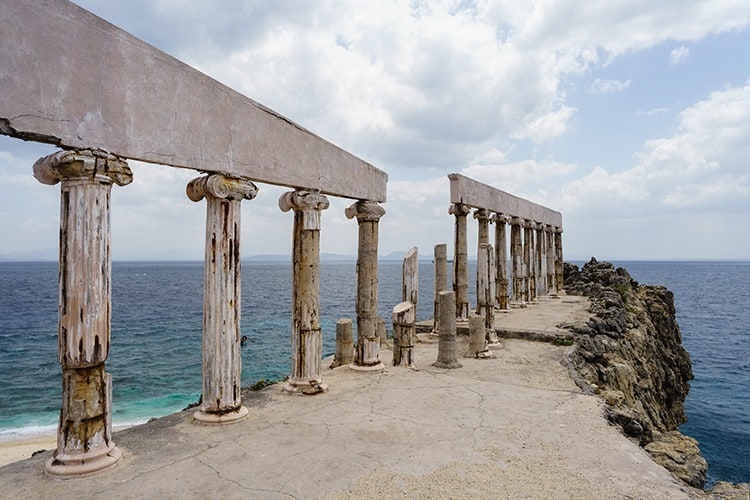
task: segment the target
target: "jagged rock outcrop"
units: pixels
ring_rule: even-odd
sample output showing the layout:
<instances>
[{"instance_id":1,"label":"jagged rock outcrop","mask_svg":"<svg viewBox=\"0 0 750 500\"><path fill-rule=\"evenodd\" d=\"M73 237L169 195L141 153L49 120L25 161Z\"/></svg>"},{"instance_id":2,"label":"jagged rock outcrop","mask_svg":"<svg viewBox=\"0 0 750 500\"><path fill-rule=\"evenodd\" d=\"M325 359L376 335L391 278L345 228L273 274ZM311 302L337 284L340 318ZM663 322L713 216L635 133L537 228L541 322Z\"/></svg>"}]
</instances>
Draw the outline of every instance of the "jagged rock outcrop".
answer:
<instances>
[{"instance_id":1,"label":"jagged rock outcrop","mask_svg":"<svg viewBox=\"0 0 750 500\"><path fill-rule=\"evenodd\" d=\"M578 384L599 394L607 401L607 418L622 427L625 434L635 439L651 453L653 458L691 486L703 487L707 465L699 452L696 441L677 433L678 426L686 421L683 404L689 390L689 381L693 378L689 354L684 348L675 315L673 294L663 286L638 285L623 268L615 269L610 262L599 262L593 258L581 269L566 262L564 270L566 293L590 296L592 317L586 324L575 324L572 328L578 335L576 345L569 355L569 361L576 371Z\"/></svg>"}]
</instances>

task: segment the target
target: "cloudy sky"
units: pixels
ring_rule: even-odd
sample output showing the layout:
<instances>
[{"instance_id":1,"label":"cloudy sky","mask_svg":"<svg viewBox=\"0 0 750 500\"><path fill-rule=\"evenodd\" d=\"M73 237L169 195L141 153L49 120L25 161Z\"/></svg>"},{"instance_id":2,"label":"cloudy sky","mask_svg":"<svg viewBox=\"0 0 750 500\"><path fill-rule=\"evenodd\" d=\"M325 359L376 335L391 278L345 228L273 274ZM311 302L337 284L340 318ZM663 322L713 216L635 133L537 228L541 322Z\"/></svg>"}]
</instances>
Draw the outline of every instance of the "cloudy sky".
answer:
<instances>
[{"instance_id":1,"label":"cloudy sky","mask_svg":"<svg viewBox=\"0 0 750 500\"><path fill-rule=\"evenodd\" d=\"M381 222L381 255L418 246L421 254L431 254L433 244L452 241L453 220L448 214L448 174L455 171L562 212L566 259L750 259L750 2L743 0L471 1L354 1L82 0L77 3L389 173L387 213ZM202 259L205 204L189 202L183 191L193 172L130 162L136 178L131 186L113 188L112 235L113 259ZM0 255L56 255L59 188L37 184L30 171L34 160L53 151L52 147L0 137ZM276 208L281 188L261 184L257 199L243 203L243 255L290 253L292 216ZM322 251L356 254L356 224L342 215L350 200L331 199L331 208L323 213ZM476 242L476 225L470 223L470 236Z\"/></svg>"}]
</instances>

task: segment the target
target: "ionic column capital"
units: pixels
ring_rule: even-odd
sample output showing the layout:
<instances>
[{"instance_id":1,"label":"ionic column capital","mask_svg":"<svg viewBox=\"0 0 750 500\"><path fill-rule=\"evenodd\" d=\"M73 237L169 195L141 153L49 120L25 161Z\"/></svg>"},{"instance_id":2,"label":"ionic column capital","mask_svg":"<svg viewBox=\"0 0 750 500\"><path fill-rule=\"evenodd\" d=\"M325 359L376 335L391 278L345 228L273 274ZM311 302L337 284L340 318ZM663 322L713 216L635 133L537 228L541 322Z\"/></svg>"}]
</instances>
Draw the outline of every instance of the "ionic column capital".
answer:
<instances>
[{"instance_id":1,"label":"ionic column capital","mask_svg":"<svg viewBox=\"0 0 750 500\"><path fill-rule=\"evenodd\" d=\"M522 226L523 224L523 219L514 216L510 218L510 224L514 226Z\"/></svg>"},{"instance_id":2,"label":"ionic column capital","mask_svg":"<svg viewBox=\"0 0 750 500\"><path fill-rule=\"evenodd\" d=\"M500 213L493 213L490 218L490 222L496 224L505 224L509 222L510 221L510 217L504 214Z\"/></svg>"},{"instance_id":3,"label":"ionic column capital","mask_svg":"<svg viewBox=\"0 0 750 500\"><path fill-rule=\"evenodd\" d=\"M561 234L563 233L563 229L560 227L554 227L553 232L557 234Z\"/></svg>"},{"instance_id":4,"label":"ionic column capital","mask_svg":"<svg viewBox=\"0 0 750 500\"><path fill-rule=\"evenodd\" d=\"M303 219L302 230L320 230L320 212L328 208L329 204L328 198L317 190L297 190L284 193L279 197L279 208L284 212L291 210L303 213Z\"/></svg>"},{"instance_id":5,"label":"ionic column capital","mask_svg":"<svg viewBox=\"0 0 750 500\"><path fill-rule=\"evenodd\" d=\"M473 214L473 218L475 219L487 221L490 219L491 214L489 210L481 208L476 208Z\"/></svg>"},{"instance_id":6,"label":"ionic column capital","mask_svg":"<svg viewBox=\"0 0 750 500\"><path fill-rule=\"evenodd\" d=\"M464 204L458 203L456 204L451 204L448 211L449 215L462 216L467 216L471 211L471 206Z\"/></svg>"},{"instance_id":7,"label":"ionic column capital","mask_svg":"<svg viewBox=\"0 0 750 500\"><path fill-rule=\"evenodd\" d=\"M256 185L249 180L227 176L220 174L211 174L196 178L189 182L186 188L186 194L191 201L197 202L205 198L225 199L229 201L246 199L251 200L257 195L258 189Z\"/></svg>"},{"instance_id":8,"label":"ionic column capital","mask_svg":"<svg viewBox=\"0 0 750 500\"><path fill-rule=\"evenodd\" d=\"M360 200L345 209L345 215L348 219L357 218L358 223L365 222L377 222L385 214L385 210L381 205L376 202L367 200Z\"/></svg>"},{"instance_id":9,"label":"ionic column capital","mask_svg":"<svg viewBox=\"0 0 750 500\"><path fill-rule=\"evenodd\" d=\"M96 150L63 150L39 159L35 163L33 167L34 177L43 184L53 185L63 180L78 179L88 179L109 184L114 183L120 186L132 183L133 175L125 160L105 152Z\"/></svg>"}]
</instances>

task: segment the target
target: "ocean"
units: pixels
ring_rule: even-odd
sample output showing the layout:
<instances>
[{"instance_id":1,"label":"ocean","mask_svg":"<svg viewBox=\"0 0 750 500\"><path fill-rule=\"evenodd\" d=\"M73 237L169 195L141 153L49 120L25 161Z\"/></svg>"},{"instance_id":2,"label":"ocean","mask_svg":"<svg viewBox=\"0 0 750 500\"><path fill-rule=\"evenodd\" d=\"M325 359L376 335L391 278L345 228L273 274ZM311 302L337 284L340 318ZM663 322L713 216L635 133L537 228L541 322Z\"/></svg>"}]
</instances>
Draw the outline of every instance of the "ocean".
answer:
<instances>
[{"instance_id":1,"label":"ocean","mask_svg":"<svg viewBox=\"0 0 750 500\"><path fill-rule=\"evenodd\" d=\"M686 348L690 351L695 377L685 406L689 421L680 430L698 440L709 465L709 484L718 480L750 483L750 331L750 263L708 262L613 262L626 268L639 283L662 284L674 292L678 319ZM136 424L177 411L198 400L201 388L201 347L203 262L114 262L112 273L112 344L106 370L113 376L113 424ZM0 377L0 440L10 440L55 429L59 412L61 383L57 352L57 262L0 263ZM261 379L280 380L290 372L290 339L291 273L289 263L245 261L242 265L242 334L248 336L243 351L243 385L249 385ZM321 263L321 319L324 355L334 354L336 321L344 316L355 320L354 297L355 261ZM391 308L401 300L401 262L381 261L379 265L379 313L389 322ZM419 320L431 318L433 304L433 266L423 261L419 268L420 279ZM474 303L474 280L469 282L470 301Z\"/></svg>"}]
</instances>

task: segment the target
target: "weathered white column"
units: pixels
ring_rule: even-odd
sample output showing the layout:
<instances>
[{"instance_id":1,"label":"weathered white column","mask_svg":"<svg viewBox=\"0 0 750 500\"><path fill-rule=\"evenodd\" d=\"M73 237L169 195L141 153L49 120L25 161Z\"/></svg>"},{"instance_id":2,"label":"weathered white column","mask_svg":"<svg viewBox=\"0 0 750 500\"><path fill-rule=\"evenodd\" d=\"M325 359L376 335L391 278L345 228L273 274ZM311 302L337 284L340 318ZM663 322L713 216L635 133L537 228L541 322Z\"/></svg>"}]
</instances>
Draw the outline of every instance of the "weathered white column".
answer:
<instances>
[{"instance_id":1,"label":"weathered white column","mask_svg":"<svg viewBox=\"0 0 750 500\"><path fill-rule=\"evenodd\" d=\"M358 201L345 210L346 217L350 219L356 217L358 222L358 255L356 275L356 298L355 305L357 316L357 343L355 357L351 368L358 370L383 370L384 366L380 359L380 340L377 329L378 297L378 233L379 219L385 214L385 210L376 202L368 201Z\"/></svg>"},{"instance_id":2,"label":"weathered white column","mask_svg":"<svg viewBox=\"0 0 750 500\"><path fill-rule=\"evenodd\" d=\"M477 220L478 228L478 233L477 256L482 246L482 245L489 244L489 227L490 212L485 209L476 209L473 214L473 218ZM480 293L480 288L478 276L477 275L476 292L477 299ZM480 315L480 307L477 303L476 313Z\"/></svg>"},{"instance_id":3,"label":"weathered white column","mask_svg":"<svg viewBox=\"0 0 750 500\"><path fill-rule=\"evenodd\" d=\"M495 281L496 285L496 304L498 309L505 312L509 307L508 298L507 249L507 245L506 228L507 216L497 213L492 216L492 221L495 225L495 253L496 275Z\"/></svg>"},{"instance_id":4,"label":"weathered white column","mask_svg":"<svg viewBox=\"0 0 750 500\"><path fill-rule=\"evenodd\" d=\"M419 283L418 276L418 247L412 247L406 254L403 260L402 269L402 301L408 301L412 303L416 306L418 302L418 287Z\"/></svg>"},{"instance_id":5,"label":"weathered white column","mask_svg":"<svg viewBox=\"0 0 750 500\"><path fill-rule=\"evenodd\" d=\"M549 295L550 291L550 285L548 281L547 262L548 262L547 249L547 237L546 224L540 223L538 227L538 236L541 241L541 264L540 268L541 276L540 281L542 284L542 290L539 294Z\"/></svg>"},{"instance_id":6,"label":"weathered white column","mask_svg":"<svg viewBox=\"0 0 750 500\"><path fill-rule=\"evenodd\" d=\"M533 230L532 228L533 222L529 220L526 220L523 225L524 229L524 256L525 282L526 286L525 293L525 299L527 303L532 302L536 300L536 287L533 260L534 246Z\"/></svg>"},{"instance_id":7,"label":"weathered white column","mask_svg":"<svg viewBox=\"0 0 750 500\"><path fill-rule=\"evenodd\" d=\"M453 273L453 287L456 303L455 312L457 320L467 320L469 315L468 288L468 267L467 216L472 209L467 205L461 204L452 204L449 209L449 214L455 215L454 248Z\"/></svg>"},{"instance_id":8,"label":"weathered white column","mask_svg":"<svg viewBox=\"0 0 750 500\"><path fill-rule=\"evenodd\" d=\"M411 368L416 368L414 357L414 347L416 336L416 305L412 302L407 300L400 303L394 307L392 312L393 332L393 365Z\"/></svg>"},{"instance_id":9,"label":"weathered white column","mask_svg":"<svg viewBox=\"0 0 750 500\"><path fill-rule=\"evenodd\" d=\"M440 291L439 296L441 317L440 320L440 334L438 346L438 354L436 362L432 365L441 368L458 368L462 367L457 358L456 346L457 342L456 337L456 314L455 310L456 304L454 291Z\"/></svg>"},{"instance_id":10,"label":"weathered white column","mask_svg":"<svg viewBox=\"0 0 750 500\"><path fill-rule=\"evenodd\" d=\"M354 351L352 329L352 320L348 318L340 318L336 324L336 341L334 358L329 368L333 369L339 366L352 364L354 360Z\"/></svg>"},{"instance_id":11,"label":"weathered white column","mask_svg":"<svg viewBox=\"0 0 750 500\"><path fill-rule=\"evenodd\" d=\"M555 227L554 240L555 238L555 277L557 290L558 294L562 293L564 286L563 263L562 233L564 231L559 227Z\"/></svg>"},{"instance_id":12,"label":"weathered white column","mask_svg":"<svg viewBox=\"0 0 750 500\"><path fill-rule=\"evenodd\" d=\"M543 224L534 222L532 231L534 232L535 236L534 263L536 282L536 298L546 294L546 288L544 282L545 275L543 272L543 259L544 241Z\"/></svg>"},{"instance_id":13,"label":"weathered white column","mask_svg":"<svg viewBox=\"0 0 750 500\"><path fill-rule=\"evenodd\" d=\"M495 354L491 352L487 346L486 333L484 318L477 316L471 316L469 319L469 345L463 357L467 358L486 359L495 358Z\"/></svg>"},{"instance_id":14,"label":"weathered white column","mask_svg":"<svg viewBox=\"0 0 750 500\"><path fill-rule=\"evenodd\" d=\"M487 342L490 347L497 347L499 344L494 326L495 321L494 306L496 301L495 294L495 274L496 276L494 257L494 251L491 245L485 243L480 246L478 255L477 270L478 291L477 298L478 305L477 314L484 319L485 329Z\"/></svg>"},{"instance_id":15,"label":"weathered white column","mask_svg":"<svg viewBox=\"0 0 750 500\"><path fill-rule=\"evenodd\" d=\"M110 348L111 305L110 200L112 182L123 187L132 181L132 173L125 161L103 152L83 150L79 151L61 151L40 159L34 165L34 175L41 183L49 185L61 183L59 258L58 352L62 370L62 403L57 434L57 447L45 468L48 474L59 476L73 476L92 473L116 465L122 454L111 438L111 406L112 398L111 375L105 372L105 363Z\"/></svg>"},{"instance_id":16,"label":"weathered white column","mask_svg":"<svg viewBox=\"0 0 750 500\"><path fill-rule=\"evenodd\" d=\"M525 294L525 285L523 259L523 247L521 235L522 221L520 218L514 217L511 220L511 250L512 270L513 302L522 307L525 307L524 292Z\"/></svg>"},{"instance_id":17,"label":"weathered white column","mask_svg":"<svg viewBox=\"0 0 750 500\"><path fill-rule=\"evenodd\" d=\"M292 270L292 333L291 337L292 363L291 374L284 387L284 391L296 394L316 394L327 390L327 385L323 383L321 375L322 355L322 334L320 324L320 233L321 211L329 207L328 198L316 191L297 190L282 194L279 200L279 206L282 211L294 210Z\"/></svg>"},{"instance_id":18,"label":"weathered white column","mask_svg":"<svg viewBox=\"0 0 750 500\"><path fill-rule=\"evenodd\" d=\"M548 294L555 297L557 294L557 285L555 277L555 263L556 257L554 243L554 227L550 225L545 225L546 241L546 263L548 290Z\"/></svg>"},{"instance_id":19,"label":"weathered white column","mask_svg":"<svg viewBox=\"0 0 750 500\"><path fill-rule=\"evenodd\" d=\"M247 416L249 410L241 404L241 266L240 253L241 201L245 199L252 200L257 194L258 188L249 180L230 177L219 174L211 174L194 179L187 186L186 192L189 199L196 202L206 199L206 233L205 244L202 356L202 395L200 409L194 415L195 420L205 423L227 423L237 421Z\"/></svg>"},{"instance_id":20,"label":"weathered white column","mask_svg":"<svg viewBox=\"0 0 750 500\"><path fill-rule=\"evenodd\" d=\"M447 244L438 244L434 246L434 301L433 326L432 335L439 335L439 319L440 315L439 308L439 293L448 289L447 268Z\"/></svg>"}]
</instances>

